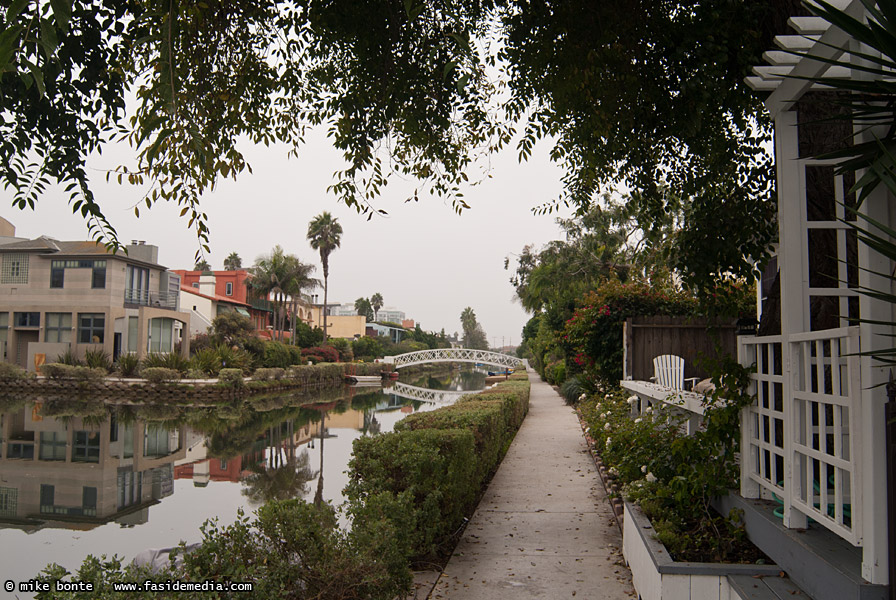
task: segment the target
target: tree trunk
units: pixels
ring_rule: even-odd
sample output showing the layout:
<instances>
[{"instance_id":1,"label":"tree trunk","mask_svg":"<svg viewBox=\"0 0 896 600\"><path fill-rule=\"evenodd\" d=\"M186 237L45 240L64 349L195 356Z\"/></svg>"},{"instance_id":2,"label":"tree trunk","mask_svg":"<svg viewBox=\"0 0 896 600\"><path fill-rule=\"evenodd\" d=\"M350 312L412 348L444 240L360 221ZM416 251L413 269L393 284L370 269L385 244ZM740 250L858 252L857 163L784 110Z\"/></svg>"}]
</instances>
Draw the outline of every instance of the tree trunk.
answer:
<instances>
[{"instance_id":1,"label":"tree trunk","mask_svg":"<svg viewBox=\"0 0 896 600\"><path fill-rule=\"evenodd\" d=\"M328 339L327 328L327 311L328 289L328 279L325 273L324 282L324 304L322 308L323 312L323 321L324 339L324 343L326 343Z\"/></svg>"}]
</instances>

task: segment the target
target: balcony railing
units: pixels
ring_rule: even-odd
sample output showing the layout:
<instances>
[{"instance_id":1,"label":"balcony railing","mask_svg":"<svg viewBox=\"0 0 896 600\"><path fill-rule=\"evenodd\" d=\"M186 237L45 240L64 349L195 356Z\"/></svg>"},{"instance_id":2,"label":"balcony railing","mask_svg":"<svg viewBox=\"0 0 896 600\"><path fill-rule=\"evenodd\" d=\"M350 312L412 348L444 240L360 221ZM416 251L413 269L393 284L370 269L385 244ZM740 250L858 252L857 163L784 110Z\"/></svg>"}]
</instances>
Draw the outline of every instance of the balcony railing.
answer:
<instances>
[{"instance_id":1,"label":"balcony railing","mask_svg":"<svg viewBox=\"0 0 896 600\"><path fill-rule=\"evenodd\" d=\"M179 294L166 292L152 291L137 289L126 289L124 296L124 303L132 305L147 306L173 310L177 310L179 306Z\"/></svg>"}]
</instances>

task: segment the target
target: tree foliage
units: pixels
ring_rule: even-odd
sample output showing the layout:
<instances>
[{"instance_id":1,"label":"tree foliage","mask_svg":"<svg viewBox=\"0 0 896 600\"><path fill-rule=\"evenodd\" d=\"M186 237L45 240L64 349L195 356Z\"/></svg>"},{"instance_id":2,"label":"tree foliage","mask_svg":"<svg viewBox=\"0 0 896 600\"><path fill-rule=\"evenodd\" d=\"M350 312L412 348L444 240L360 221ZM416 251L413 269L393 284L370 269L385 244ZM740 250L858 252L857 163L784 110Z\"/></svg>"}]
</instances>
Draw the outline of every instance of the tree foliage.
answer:
<instances>
[{"instance_id":1,"label":"tree foliage","mask_svg":"<svg viewBox=\"0 0 896 600\"><path fill-rule=\"evenodd\" d=\"M466 348L487 350L489 346L487 341L487 337L481 325L477 320L475 313L471 307L466 307L461 313L460 318L463 330L462 346Z\"/></svg>"},{"instance_id":2,"label":"tree foliage","mask_svg":"<svg viewBox=\"0 0 896 600\"><path fill-rule=\"evenodd\" d=\"M392 175L420 182L411 198L425 192L450 198L457 210L465 207L462 186L479 175L479 159L504 147L519 133L518 155L527 158L537 140L552 139L551 157L565 168L563 195L542 207L548 211L558 202L573 203L584 213L594 200L623 180L634 192L629 200L645 222L662 218L671 191L688 205L684 227L700 245L684 245L698 262L685 276L697 282L725 269L742 275L753 267L744 257L762 260L774 234L771 161L764 147L770 132L759 101L741 81L789 16L800 13L798 0L708 0L697 3L675 0L606 2L555 0L541 2L470 0L448 3L251 0L244 2L171 3L158 0L136 3L108 0L39 3L22 0L6 10L0 25L0 103L8 111L0 124L0 184L12 188L15 205L25 209L55 180L67 187L73 208L85 216L95 238L117 245L115 231L93 199L85 166L88 155L110 139L127 140L137 152L136 161L110 174L144 189L143 203L176 202L206 246L209 228L198 200L219 181L250 169L236 142L285 143L298 155L307 125L322 125L345 159L346 168L336 173L330 191L349 205L368 213ZM135 105L127 118L124 102L126 89L135 91ZM713 228L725 235L725 245L711 240ZM744 217L755 219L749 228L740 226Z\"/></svg>"},{"instance_id":3,"label":"tree foliage","mask_svg":"<svg viewBox=\"0 0 896 600\"><path fill-rule=\"evenodd\" d=\"M234 251L227 256L224 261L224 269L228 271L233 271L238 270L242 268L242 260L240 256Z\"/></svg>"},{"instance_id":4,"label":"tree foliage","mask_svg":"<svg viewBox=\"0 0 896 600\"><path fill-rule=\"evenodd\" d=\"M369 299L360 297L354 302L354 307L358 315L362 315L366 317L366 322L370 322L374 321L374 311Z\"/></svg>"}]
</instances>

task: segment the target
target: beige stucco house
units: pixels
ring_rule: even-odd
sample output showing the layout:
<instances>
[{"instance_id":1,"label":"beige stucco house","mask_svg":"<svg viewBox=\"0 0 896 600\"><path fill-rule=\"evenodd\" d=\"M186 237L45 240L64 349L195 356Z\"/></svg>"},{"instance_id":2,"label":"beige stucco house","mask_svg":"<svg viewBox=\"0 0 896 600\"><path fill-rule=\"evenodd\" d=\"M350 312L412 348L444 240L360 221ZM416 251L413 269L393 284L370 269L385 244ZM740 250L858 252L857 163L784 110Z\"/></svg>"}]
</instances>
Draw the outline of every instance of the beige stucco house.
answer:
<instances>
[{"instance_id":1,"label":"beige stucco house","mask_svg":"<svg viewBox=\"0 0 896 600\"><path fill-rule=\"evenodd\" d=\"M111 253L103 245L88 241L60 241L43 236L32 240L19 240L0 244L0 359L33 370L36 363L51 362L68 349L82 358L88 350L101 349L114 359L124 353L135 353L139 358L149 353L174 351L177 342L182 341L181 352L188 356L190 323L190 314L179 310L180 277L158 264L158 247L136 241L126 247L127 252Z\"/></svg>"}]
</instances>

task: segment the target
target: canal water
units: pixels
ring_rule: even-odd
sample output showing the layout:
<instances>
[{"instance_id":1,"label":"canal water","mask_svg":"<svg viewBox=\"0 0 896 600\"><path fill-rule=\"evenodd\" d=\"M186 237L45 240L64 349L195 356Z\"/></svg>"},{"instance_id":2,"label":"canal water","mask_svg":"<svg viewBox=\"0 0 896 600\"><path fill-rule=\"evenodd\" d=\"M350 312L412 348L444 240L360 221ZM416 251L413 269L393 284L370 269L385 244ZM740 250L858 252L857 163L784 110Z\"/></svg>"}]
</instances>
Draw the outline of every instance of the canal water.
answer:
<instances>
[{"instance_id":1,"label":"canal water","mask_svg":"<svg viewBox=\"0 0 896 600\"><path fill-rule=\"evenodd\" d=\"M117 554L127 562L143 550L201 541L200 524L215 517L223 526L236 520L239 508L250 514L268 499L300 497L312 502L316 496L337 505L342 502L341 492L348 480L346 473L354 439L389 431L405 416L453 402L463 392L485 388L485 372L464 370L404 378L388 387L349 387L297 394L259 396L230 407L123 406L86 399L61 398L35 402L0 398L0 579L28 580L54 561L73 572L88 555Z\"/></svg>"}]
</instances>

